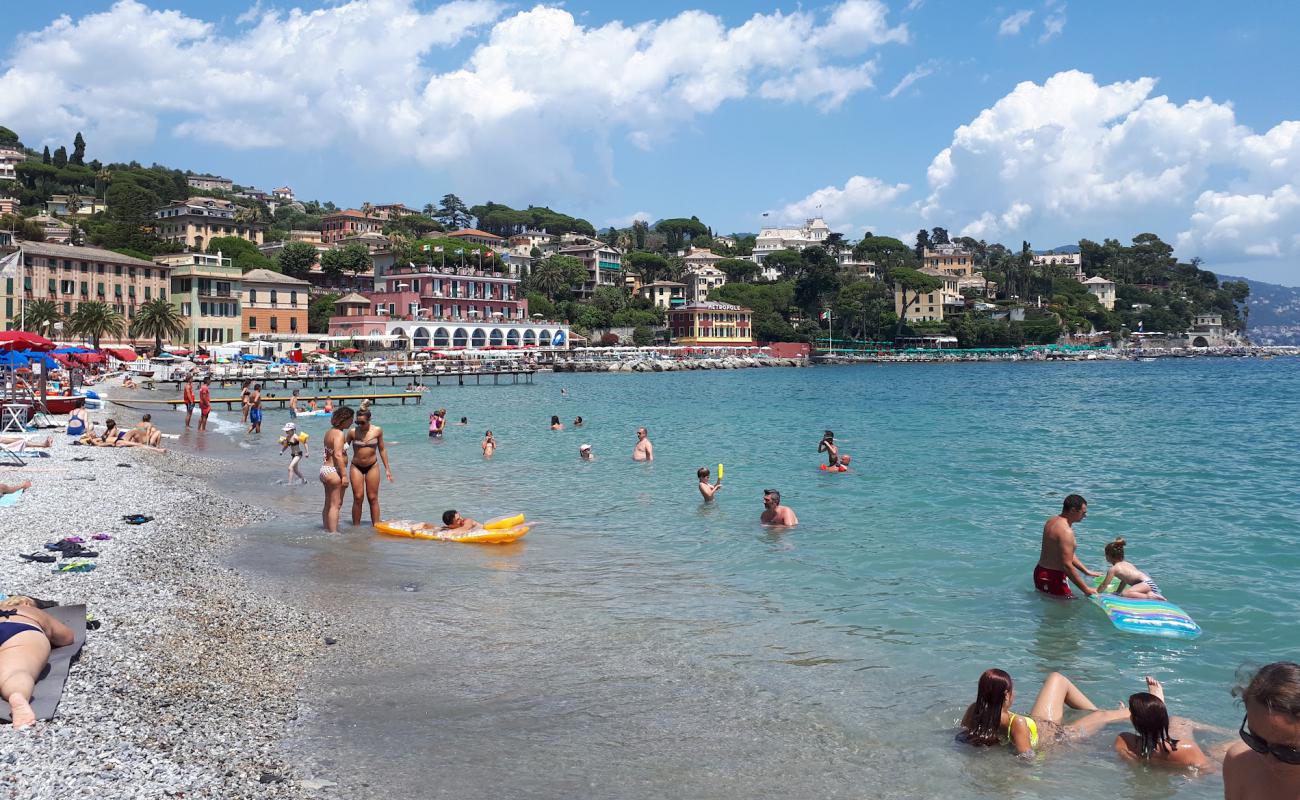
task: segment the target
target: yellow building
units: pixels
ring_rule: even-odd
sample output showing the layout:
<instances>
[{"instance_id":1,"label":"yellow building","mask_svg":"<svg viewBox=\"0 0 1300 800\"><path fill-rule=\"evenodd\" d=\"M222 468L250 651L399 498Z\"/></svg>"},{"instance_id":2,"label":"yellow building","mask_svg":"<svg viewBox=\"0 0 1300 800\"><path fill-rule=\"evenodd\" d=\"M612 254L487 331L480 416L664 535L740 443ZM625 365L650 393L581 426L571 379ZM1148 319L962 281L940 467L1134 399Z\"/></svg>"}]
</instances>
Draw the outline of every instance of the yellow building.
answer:
<instances>
[{"instance_id":1,"label":"yellow building","mask_svg":"<svg viewBox=\"0 0 1300 800\"><path fill-rule=\"evenodd\" d=\"M752 330L752 309L711 301L682 305L669 311L669 324L675 343L685 345L738 346L752 346L754 342Z\"/></svg>"},{"instance_id":2,"label":"yellow building","mask_svg":"<svg viewBox=\"0 0 1300 800\"><path fill-rule=\"evenodd\" d=\"M157 262L171 267L171 301L185 319L186 327L182 343L193 346L206 346L236 341L241 338L243 323L241 309L242 271L231 264L231 259L213 254L188 253L158 256Z\"/></svg>"},{"instance_id":3,"label":"yellow building","mask_svg":"<svg viewBox=\"0 0 1300 800\"><path fill-rule=\"evenodd\" d=\"M927 247L924 251L922 260L924 268L930 268L949 274L968 277L974 274L974 256L970 251L958 245L950 244L938 245L933 249Z\"/></svg>"},{"instance_id":4,"label":"yellow building","mask_svg":"<svg viewBox=\"0 0 1300 800\"><path fill-rule=\"evenodd\" d=\"M959 291L959 276L930 267L925 267L918 271L941 280L942 284L936 291L924 294L917 300L914 292L904 290L896 284L894 289L895 313L906 322L943 321L946 308L952 309L965 306L965 301Z\"/></svg>"},{"instance_id":5,"label":"yellow building","mask_svg":"<svg viewBox=\"0 0 1300 800\"><path fill-rule=\"evenodd\" d=\"M235 218L240 208L232 202L221 199L205 197L193 197L186 200L174 201L166 207L155 212L155 224L157 235L164 239L185 244L191 251L203 252L213 237L239 237L260 245L264 240L265 224L240 221Z\"/></svg>"}]
</instances>

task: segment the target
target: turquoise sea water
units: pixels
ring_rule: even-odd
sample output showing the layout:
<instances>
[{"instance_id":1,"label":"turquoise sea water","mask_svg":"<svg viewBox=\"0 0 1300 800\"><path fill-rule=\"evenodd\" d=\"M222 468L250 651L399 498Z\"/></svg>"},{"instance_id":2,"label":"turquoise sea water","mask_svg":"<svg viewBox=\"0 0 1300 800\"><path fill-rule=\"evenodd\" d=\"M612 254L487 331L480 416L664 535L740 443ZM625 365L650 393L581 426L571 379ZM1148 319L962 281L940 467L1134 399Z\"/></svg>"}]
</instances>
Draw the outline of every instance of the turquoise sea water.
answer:
<instances>
[{"instance_id":1,"label":"turquoise sea water","mask_svg":"<svg viewBox=\"0 0 1300 800\"><path fill-rule=\"evenodd\" d=\"M542 375L535 386L440 388L420 407L377 407L398 482L381 487L385 517L434 519L451 506L478 520L522 510L536 528L516 546L478 547L380 537L359 528L339 538L320 534L314 449L308 487L257 486L255 496L279 509L277 521L251 533L243 564L298 600L331 607L349 656L322 665L298 739L315 769L360 796L401 793L441 797L756 797L784 792L843 797L1219 797L1220 779L1153 774L1115 761L1109 735L1052 751L1034 764L954 744L952 735L983 668L1001 666L1017 679L1017 710L1027 711L1046 673L1064 671L1101 707L1114 706L1154 675L1164 681L1173 713L1235 730L1242 714L1228 693L1240 666L1296 657L1300 513L1291 495L1300 480L1300 361L1278 359L1127 363L907 365L635 375ZM1122 635L1091 603L1046 600L1030 584L1042 525L1071 491L1089 499L1089 517L1077 527L1084 564L1103 567L1102 544L1120 534L1129 540L1129 556L1202 625L1205 635L1191 642ZM777 533L758 524L764 487L779 488L802 524ZM827 427L854 458L855 471L833 476L818 470L817 442ZM282 476L271 434L243 449L249 473L268 482ZM694 470L726 463L725 487L712 507L699 502ZM439 406L471 422L434 444L426 438L428 412ZM630 461L636 426L647 425L657 453L653 465ZM548 431L550 415L588 420L581 430ZM501 445L492 461L482 459L478 442L489 427ZM317 447L326 422L304 422ZM594 445L596 462L578 461L582 442ZM284 421L268 412L268 432Z\"/></svg>"}]
</instances>

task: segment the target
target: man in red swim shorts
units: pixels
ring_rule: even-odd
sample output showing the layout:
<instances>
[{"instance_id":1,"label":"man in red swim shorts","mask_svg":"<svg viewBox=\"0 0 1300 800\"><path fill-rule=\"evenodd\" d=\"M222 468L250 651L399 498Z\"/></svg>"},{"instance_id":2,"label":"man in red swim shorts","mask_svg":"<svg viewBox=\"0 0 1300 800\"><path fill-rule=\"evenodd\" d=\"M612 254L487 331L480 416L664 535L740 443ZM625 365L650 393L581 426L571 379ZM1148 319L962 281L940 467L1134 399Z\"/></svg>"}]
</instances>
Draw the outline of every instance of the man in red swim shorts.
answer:
<instances>
[{"instance_id":1,"label":"man in red swim shorts","mask_svg":"<svg viewBox=\"0 0 1300 800\"><path fill-rule=\"evenodd\" d=\"M1070 598L1075 597L1068 583L1074 583L1085 596L1096 594L1096 590L1084 582L1079 573L1098 578L1100 573L1089 571L1079 560L1076 552L1077 546L1073 525L1087 516L1087 502L1081 495L1073 494L1064 499L1062 513L1051 518L1044 524L1040 557L1033 574L1034 583L1037 590L1050 595Z\"/></svg>"}]
</instances>

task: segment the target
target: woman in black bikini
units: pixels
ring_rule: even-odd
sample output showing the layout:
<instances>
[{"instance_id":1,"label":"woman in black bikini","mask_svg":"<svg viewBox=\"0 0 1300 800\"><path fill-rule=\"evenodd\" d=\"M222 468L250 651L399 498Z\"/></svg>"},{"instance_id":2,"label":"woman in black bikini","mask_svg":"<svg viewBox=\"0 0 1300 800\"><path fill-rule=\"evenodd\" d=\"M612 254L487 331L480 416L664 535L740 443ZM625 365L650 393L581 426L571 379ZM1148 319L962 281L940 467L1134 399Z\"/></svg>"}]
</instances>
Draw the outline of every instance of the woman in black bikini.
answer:
<instances>
[{"instance_id":1,"label":"woman in black bikini","mask_svg":"<svg viewBox=\"0 0 1300 800\"><path fill-rule=\"evenodd\" d=\"M382 427L371 425L371 413L368 408L357 412L355 425L348 435L348 441L354 449L349 474L353 497L352 510L352 523L357 526L361 520L363 496L369 503L371 524L381 521L379 494L380 479L376 467L378 461L382 460L385 475L389 483L393 481L383 437Z\"/></svg>"},{"instance_id":2,"label":"woman in black bikini","mask_svg":"<svg viewBox=\"0 0 1300 800\"><path fill-rule=\"evenodd\" d=\"M52 647L64 646L73 643L73 632L56 619L31 605L18 604L0 611L0 694L11 706L12 727L19 728L35 725L36 720L30 702L37 678L44 669Z\"/></svg>"}]
</instances>

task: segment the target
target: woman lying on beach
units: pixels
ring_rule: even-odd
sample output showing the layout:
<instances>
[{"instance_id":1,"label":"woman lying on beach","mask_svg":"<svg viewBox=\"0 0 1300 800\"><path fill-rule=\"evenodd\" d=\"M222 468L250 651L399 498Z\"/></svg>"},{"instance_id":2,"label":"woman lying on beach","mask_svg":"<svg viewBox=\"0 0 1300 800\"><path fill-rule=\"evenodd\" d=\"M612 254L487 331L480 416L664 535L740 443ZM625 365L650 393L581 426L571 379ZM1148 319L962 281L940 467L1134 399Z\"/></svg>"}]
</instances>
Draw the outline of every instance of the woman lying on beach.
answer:
<instances>
[{"instance_id":1,"label":"woman lying on beach","mask_svg":"<svg viewBox=\"0 0 1300 800\"><path fill-rule=\"evenodd\" d=\"M1022 756L1034 755L1035 750L1068 738L1082 738L1097 733L1109 723L1122 720L1130 715L1122 705L1118 710L1101 711L1063 674L1055 672L1048 676L1028 715L1016 714L1010 710L1015 697L1012 679L1005 671L995 668L984 671L979 680L976 701L969 706L962 719L958 740L977 746L1009 744ZM1093 712L1068 725L1063 722L1064 709L1066 707Z\"/></svg>"},{"instance_id":2,"label":"woman lying on beach","mask_svg":"<svg viewBox=\"0 0 1300 800\"><path fill-rule=\"evenodd\" d=\"M380 477L376 468L381 460L387 481L394 482L390 468L382 428L371 424L371 410L363 409L356 413L355 427L348 433L347 438L353 449L349 477L353 496L352 511L352 525L359 525L361 520L363 498L369 501L371 524L381 521L379 498Z\"/></svg>"},{"instance_id":3,"label":"woman lying on beach","mask_svg":"<svg viewBox=\"0 0 1300 800\"><path fill-rule=\"evenodd\" d=\"M1199 724L1182 717L1170 717L1165 702L1164 690L1161 682L1149 676L1145 679L1149 691L1135 693L1129 697L1129 713L1135 732L1119 733L1114 744L1115 750L1127 760L1176 769L1212 769L1217 764L1193 741L1194 728L1227 734L1232 732Z\"/></svg>"},{"instance_id":4,"label":"woman lying on beach","mask_svg":"<svg viewBox=\"0 0 1300 800\"><path fill-rule=\"evenodd\" d=\"M330 533L338 533L338 520L346 486L345 477L348 473L346 447L348 432L354 417L354 411L349 407L338 408L331 417L331 429L327 431L323 439L324 461L319 473L320 479L324 487L325 497L322 517L324 529Z\"/></svg>"},{"instance_id":5,"label":"woman lying on beach","mask_svg":"<svg viewBox=\"0 0 1300 800\"><path fill-rule=\"evenodd\" d=\"M71 630L50 615L30 605L23 604L0 611L0 694L11 706L12 725L15 729L35 725L36 718L30 704L36 680L45 667L52 647L64 646L72 643L74 638Z\"/></svg>"}]
</instances>

